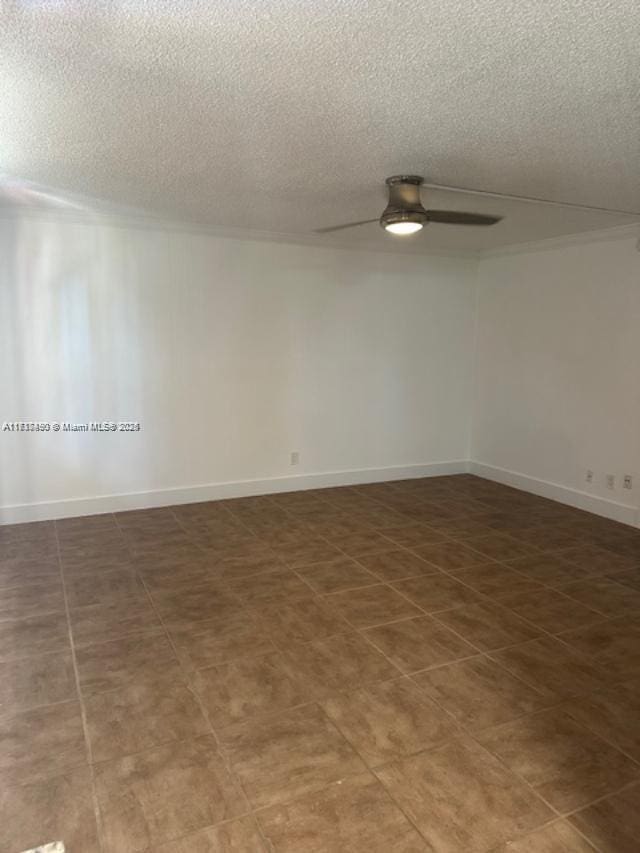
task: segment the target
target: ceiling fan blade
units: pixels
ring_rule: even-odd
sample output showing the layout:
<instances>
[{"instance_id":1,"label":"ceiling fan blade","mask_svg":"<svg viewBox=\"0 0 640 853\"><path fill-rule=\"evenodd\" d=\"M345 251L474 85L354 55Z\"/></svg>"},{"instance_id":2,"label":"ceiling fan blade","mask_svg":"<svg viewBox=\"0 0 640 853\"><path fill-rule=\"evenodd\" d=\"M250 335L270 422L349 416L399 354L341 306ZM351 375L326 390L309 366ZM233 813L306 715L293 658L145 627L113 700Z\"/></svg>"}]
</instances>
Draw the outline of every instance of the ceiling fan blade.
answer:
<instances>
[{"instance_id":1,"label":"ceiling fan blade","mask_svg":"<svg viewBox=\"0 0 640 853\"><path fill-rule=\"evenodd\" d=\"M501 193L475 189L426 182L421 185L427 189L482 196L484 197L508 200L519 201L526 203L541 204L592 211L618 214L636 217L640 216L640 211L632 211L609 208L545 199L537 197L521 196L513 194Z\"/></svg>"},{"instance_id":2,"label":"ceiling fan blade","mask_svg":"<svg viewBox=\"0 0 640 853\"><path fill-rule=\"evenodd\" d=\"M350 228L379 221L377 217L374 219L366 220L354 222L336 226L329 227L318 229L316 229L314 233L322 234L323 233L328 233Z\"/></svg>"},{"instance_id":3,"label":"ceiling fan blade","mask_svg":"<svg viewBox=\"0 0 640 853\"><path fill-rule=\"evenodd\" d=\"M500 221L504 217L456 211L438 210L427 210L428 221L436 223L462 225L478 225L483 226L492 225Z\"/></svg>"}]
</instances>

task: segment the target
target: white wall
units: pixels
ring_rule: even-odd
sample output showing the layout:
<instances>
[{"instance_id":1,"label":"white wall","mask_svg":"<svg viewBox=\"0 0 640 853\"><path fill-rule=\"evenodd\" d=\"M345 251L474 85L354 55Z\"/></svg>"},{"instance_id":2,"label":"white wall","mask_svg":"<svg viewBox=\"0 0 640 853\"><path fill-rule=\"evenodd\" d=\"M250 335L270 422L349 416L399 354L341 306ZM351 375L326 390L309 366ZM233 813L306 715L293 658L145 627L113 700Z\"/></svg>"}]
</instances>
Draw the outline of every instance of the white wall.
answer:
<instances>
[{"instance_id":1,"label":"white wall","mask_svg":"<svg viewBox=\"0 0 640 853\"><path fill-rule=\"evenodd\" d=\"M505 478L505 471L521 475L510 482L631 522L635 521L640 489L640 255L635 248L636 237L581 244L482 259L479 266L478 293L476 389L473 421L472 457L480 473ZM624 473L634 475L634 491L621 488ZM605 474L616 474L615 491L606 489ZM592 486L585 482L586 469L593 469L595 476ZM545 489L545 484L558 484L561 489ZM570 489L586 493L587 497L570 493ZM606 505L607 500L623 506Z\"/></svg>"},{"instance_id":2,"label":"white wall","mask_svg":"<svg viewBox=\"0 0 640 853\"><path fill-rule=\"evenodd\" d=\"M55 502L296 475L420 465L467 459L471 400L475 262L462 259L398 255L224 239L193 233L27 218L0 220L0 421L141 421L140 434L0 434L0 507L43 504L39 510L4 510L4 519L71 514L110 508L110 502L51 505ZM198 497L192 492L132 499L130 506ZM290 451L300 452L300 466L290 467Z\"/></svg>"}]
</instances>

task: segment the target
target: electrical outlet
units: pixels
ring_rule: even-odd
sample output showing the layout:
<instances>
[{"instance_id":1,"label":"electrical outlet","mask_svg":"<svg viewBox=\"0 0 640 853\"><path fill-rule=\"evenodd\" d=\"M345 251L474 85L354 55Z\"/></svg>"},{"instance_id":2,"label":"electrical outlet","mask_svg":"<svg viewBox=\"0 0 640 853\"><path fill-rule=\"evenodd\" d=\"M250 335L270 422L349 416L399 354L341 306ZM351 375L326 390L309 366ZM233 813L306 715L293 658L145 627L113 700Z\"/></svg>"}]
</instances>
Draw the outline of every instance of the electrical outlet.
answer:
<instances>
[{"instance_id":1,"label":"electrical outlet","mask_svg":"<svg viewBox=\"0 0 640 853\"><path fill-rule=\"evenodd\" d=\"M628 474L624 476L623 483L623 487L626 489L632 489L633 487L632 480L632 476Z\"/></svg>"},{"instance_id":2,"label":"electrical outlet","mask_svg":"<svg viewBox=\"0 0 640 853\"><path fill-rule=\"evenodd\" d=\"M586 471L586 474L585 479L587 483L592 483L593 481L594 472L590 469Z\"/></svg>"},{"instance_id":3,"label":"electrical outlet","mask_svg":"<svg viewBox=\"0 0 640 853\"><path fill-rule=\"evenodd\" d=\"M615 486L615 476L612 474L607 474L606 477L606 485L607 489L612 490L614 490Z\"/></svg>"},{"instance_id":4,"label":"electrical outlet","mask_svg":"<svg viewBox=\"0 0 640 853\"><path fill-rule=\"evenodd\" d=\"M295 451L290 453L290 463L292 466L300 464L299 463L300 456L299 452Z\"/></svg>"}]
</instances>

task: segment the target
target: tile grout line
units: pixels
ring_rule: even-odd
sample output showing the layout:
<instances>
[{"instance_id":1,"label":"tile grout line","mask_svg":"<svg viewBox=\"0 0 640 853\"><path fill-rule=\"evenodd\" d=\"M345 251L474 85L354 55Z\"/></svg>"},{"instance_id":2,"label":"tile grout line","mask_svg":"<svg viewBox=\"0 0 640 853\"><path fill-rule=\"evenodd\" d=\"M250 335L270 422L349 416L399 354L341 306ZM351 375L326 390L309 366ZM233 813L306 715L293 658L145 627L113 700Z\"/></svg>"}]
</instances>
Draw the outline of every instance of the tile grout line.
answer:
<instances>
[{"instance_id":1,"label":"tile grout line","mask_svg":"<svg viewBox=\"0 0 640 853\"><path fill-rule=\"evenodd\" d=\"M65 573L61 555L57 521L54 521L54 527L58 562L60 570L68 632L78 700L81 716L82 725L91 783L93 808L96 825L97 840L100 850L103 851L102 833L102 819L98 801L91 743L84 700L82 693L71 620L66 585Z\"/></svg>"},{"instance_id":2,"label":"tile grout line","mask_svg":"<svg viewBox=\"0 0 640 853\"><path fill-rule=\"evenodd\" d=\"M255 816L253 805L240 778L233 768L227 755L221 748L219 736L212 724L207 710L197 690L194 688L190 672L185 668L168 629L150 594L143 577L139 577L151 606L176 659L179 668L185 681L185 686L194 698L216 744L217 751L226 769L242 793L249 810L234 818L229 819L230 822L250 815L267 852L272 847L264 837L261 826ZM218 826L221 822L208 825L212 827ZM180 524L179 520L173 512L176 521ZM195 738L185 738L186 742ZM201 827L198 831L209 827ZM184 838L192 833L186 833Z\"/></svg>"}]
</instances>

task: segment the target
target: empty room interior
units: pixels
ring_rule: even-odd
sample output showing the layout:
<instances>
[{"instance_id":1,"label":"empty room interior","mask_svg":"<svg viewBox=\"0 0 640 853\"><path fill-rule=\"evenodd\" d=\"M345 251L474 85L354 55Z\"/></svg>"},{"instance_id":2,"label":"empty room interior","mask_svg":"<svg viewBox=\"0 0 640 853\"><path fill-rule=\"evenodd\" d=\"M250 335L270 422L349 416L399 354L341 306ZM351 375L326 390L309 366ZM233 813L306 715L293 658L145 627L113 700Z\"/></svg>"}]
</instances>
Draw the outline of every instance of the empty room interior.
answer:
<instances>
[{"instance_id":1,"label":"empty room interior","mask_svg":"<svg viewBox=\"0 0 640 853\"><path fill-rule=\"evenodd\" d=\"M522 3L518 0L193 0L2 0L0 15L0 853L639 853L640 823L640 7L636 0Z\"/></svg>"}]
</instances>

